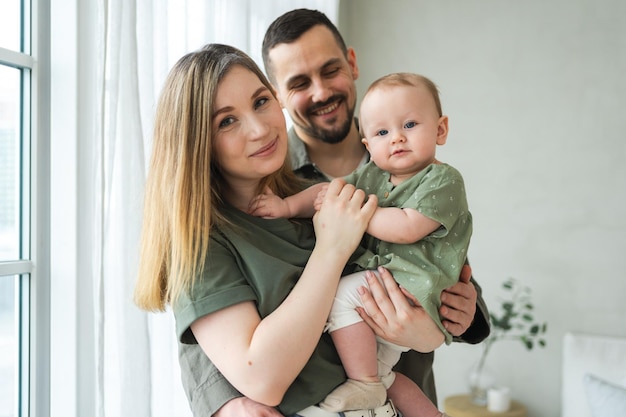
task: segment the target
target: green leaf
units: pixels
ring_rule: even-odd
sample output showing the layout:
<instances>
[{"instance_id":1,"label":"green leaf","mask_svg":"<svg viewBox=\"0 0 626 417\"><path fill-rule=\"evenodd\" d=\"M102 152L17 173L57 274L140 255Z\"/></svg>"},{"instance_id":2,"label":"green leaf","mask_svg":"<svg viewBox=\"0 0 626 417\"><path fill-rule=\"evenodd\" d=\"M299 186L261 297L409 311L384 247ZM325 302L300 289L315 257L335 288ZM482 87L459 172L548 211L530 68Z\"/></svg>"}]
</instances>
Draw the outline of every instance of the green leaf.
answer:
<instances>
[{"instance_id":1,"label":"green leaf","mask_svg":"<svg viewBox=\"0 0 626 417\"><path fill-rule=\"evenodd\" d=\"M525 346L527 350L532 350L535 345L545 347L546 343L544 339L539 339L539 335L547 332L547 322L540 323L534 322L534 305L530 288L521 284L513 278L508 278L502 284L503 289L509 292L500 299L500 307L499 314L490 313L489 317L492 327L492 332L486 341L490 345L499 340L519 340Z\"/></svg>"}]
</instances>

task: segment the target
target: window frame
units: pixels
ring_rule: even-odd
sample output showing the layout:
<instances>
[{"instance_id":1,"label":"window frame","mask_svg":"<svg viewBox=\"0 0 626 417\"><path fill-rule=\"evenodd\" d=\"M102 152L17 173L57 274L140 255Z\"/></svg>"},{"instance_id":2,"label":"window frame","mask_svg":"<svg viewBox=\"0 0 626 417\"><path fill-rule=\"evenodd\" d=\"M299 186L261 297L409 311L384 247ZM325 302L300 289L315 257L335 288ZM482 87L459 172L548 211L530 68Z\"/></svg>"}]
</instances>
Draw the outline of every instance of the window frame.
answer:
<instances>
[{"instance_id":1,"label":"window frame","mask_svg":"<svg viewBox=\"0 0 626 417\"><path fill-rule=\"evenodd\" d=\"M16 319L20 321L18 336L20 345L18 363L17 408L19 417L38 416L49 416L50 358L50 241L49 234L50 222L49 185L50 165L49 148L50 126L50 40L50 0L22 0L22 39L21 52L0 48L0 64L22 70L21 83L21 125L22 133L20 158L21 174L21 221L20 230L22 245L20 249L20 259L0 262L0 276L16 276L19 294Z\"/></svg>"},{"instance_id":2,"label":"window frame","mask_svg":"<svg viewBox=\"0 0 626 417\"><path fill-rule=\"evenodd\" d=\"M17 281L16 318L19 323L16 337L19 343L16 385L16 406L19 417L49 416L49 332L49 239L46 231L49 225L49 190L46 179L49 173L49 157L45 145L49 136L49 72L49 53L40 53L49 49L46 43L49 36L49 0L22 0L21 52L0 47L0 64L21 70L21 100L20 185L20 231L21 243L19 259L0 262L0 276L15 276Z\"/></svg>"},{"instance_id":3,"label":"window frame","mask_svg":"<svg viewBox=\"0 0 626 417\"><path fill-rule=\"evenodd\" d=\"M29 389L29 403L28 416L50 417L50 393L51 379L50 374L51 352L51 290L50 249L51 245L50 232L51 225L50 208L50 149L51 103L50 99L51 81L50 37L51 33L50 6L51 0L23 0L28 6L30 14L30 52L35 61L31 76L31 122L30 126L31 144L30 154L31 158L31 245L30 249L33 268L29 282L30 304L28 312L31 325L30 330L29 375L28 384L21 389Z\"/></svg>"}]
</instances>

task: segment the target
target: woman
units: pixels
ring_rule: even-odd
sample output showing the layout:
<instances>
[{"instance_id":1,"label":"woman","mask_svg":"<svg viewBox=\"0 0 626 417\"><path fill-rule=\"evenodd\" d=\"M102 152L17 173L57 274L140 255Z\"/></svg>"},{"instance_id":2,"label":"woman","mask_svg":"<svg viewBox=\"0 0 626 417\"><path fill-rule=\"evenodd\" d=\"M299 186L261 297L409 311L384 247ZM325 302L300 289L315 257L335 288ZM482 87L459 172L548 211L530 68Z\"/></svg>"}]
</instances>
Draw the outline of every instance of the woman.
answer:
<instances>
[{"instance_id":1,"label":"woman","mask_svg":"<svg viewBox=\"0 0 626 417\"><path fill-rule=\"evenodd\" d=\"M320 210L311 221L269 220L248 215L248 205L266 187L284 198L307 186L292 174L287 158L287 137L284 116L269 83L253 61L242 52L229 46L213 44L183 57L170 72L157 108L151 169L146 186L145 209L139 276L135 294L136 303L145 310L163 310L170 303L176 317L178 338L184 343L197 343L232 385L249 398L260 403L275 406L287 416L316 403L346 378L329 336L323 331L340 276L357 247L376 206L376 198L365 199L364 193L339 180L332 182Z\"/></svg>"}]
</instances>

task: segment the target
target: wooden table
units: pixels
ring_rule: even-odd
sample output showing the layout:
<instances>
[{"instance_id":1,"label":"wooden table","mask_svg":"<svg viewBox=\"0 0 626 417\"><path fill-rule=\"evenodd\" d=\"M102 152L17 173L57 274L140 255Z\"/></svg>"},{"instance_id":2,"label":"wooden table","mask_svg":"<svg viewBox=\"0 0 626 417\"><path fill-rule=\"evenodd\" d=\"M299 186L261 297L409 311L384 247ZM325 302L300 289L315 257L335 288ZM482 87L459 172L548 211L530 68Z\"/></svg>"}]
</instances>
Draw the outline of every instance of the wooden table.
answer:
<instances>
[{"instance_id":1,"label":"wooden table","mask_svg":"<svg viewBox=\"0 0 626 417\"><path fill-rule=\"evenodd\" d=\"M444 411L451 417L527 417L527 410L525 406L516 401L512 400L510 409L508 411L498 413L488 411L486 406L477 405L471 402L469 395L457 395L448 397L444 401Z\"/></svg>"}]
</instances>

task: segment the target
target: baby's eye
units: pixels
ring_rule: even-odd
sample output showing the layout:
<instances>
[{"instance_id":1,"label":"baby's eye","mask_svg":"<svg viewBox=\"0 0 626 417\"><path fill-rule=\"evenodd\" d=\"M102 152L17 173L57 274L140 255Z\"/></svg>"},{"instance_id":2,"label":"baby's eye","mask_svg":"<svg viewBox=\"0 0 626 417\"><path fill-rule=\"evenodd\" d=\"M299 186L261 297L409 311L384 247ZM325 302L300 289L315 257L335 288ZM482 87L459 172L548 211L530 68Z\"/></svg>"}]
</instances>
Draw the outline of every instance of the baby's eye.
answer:
<instances>
[{"instance_id":1,"label":"baby's eye","mask_svg":"<svg viewBox=\"0 0 626 417\"><path fill-rule=\"evenodd\" d=\"M218 126L220 128L228 127L230 125L235 122L235 118L231 116L228 116L221 120Z\"/></svg>"},{"instance_id":2,"label":"baby's eye","mask_svg":"<svg viewBox=\"0 0 626 417\"><path fill-rule=\"evenodd\" d=\"M389 132L389 131L385 129L382 129L376 132L377 137L378 136L384 136L388 134Z\"/></svg>"},{"instance_id":3,"label":"baby's eye","mask_svg":"<svg viewBox=\"0 0 626 417\"><path fill-rule=\"evenodd\" d=\"M418 124L416 123L418 122L412 121L405 123L405 128L408 128L409 129L414 127Z\"/></svg>"}]
</instances>

